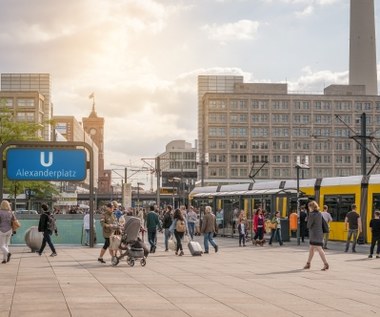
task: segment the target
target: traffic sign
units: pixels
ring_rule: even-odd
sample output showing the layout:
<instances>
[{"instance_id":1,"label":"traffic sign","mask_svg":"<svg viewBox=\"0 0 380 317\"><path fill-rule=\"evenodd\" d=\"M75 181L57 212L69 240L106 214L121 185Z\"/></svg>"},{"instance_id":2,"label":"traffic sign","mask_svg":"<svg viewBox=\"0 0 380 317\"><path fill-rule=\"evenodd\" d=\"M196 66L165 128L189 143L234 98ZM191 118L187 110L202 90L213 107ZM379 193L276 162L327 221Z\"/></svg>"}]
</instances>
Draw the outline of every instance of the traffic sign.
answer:
<instances>
[{"instance_id":1,"label":"traffic sign","mask_svg":"<svg viewBox=\"0 0 380 317\"><path fill-rule=\"evenodd\" d=\"M56 181L80 181L86 179L86 152L83 150L74 149L76 150L57 149L47 148L49 149L11 148L7 150L6 161L7 177L11 180L33 180Z\"/></svg>"}]
</instances>

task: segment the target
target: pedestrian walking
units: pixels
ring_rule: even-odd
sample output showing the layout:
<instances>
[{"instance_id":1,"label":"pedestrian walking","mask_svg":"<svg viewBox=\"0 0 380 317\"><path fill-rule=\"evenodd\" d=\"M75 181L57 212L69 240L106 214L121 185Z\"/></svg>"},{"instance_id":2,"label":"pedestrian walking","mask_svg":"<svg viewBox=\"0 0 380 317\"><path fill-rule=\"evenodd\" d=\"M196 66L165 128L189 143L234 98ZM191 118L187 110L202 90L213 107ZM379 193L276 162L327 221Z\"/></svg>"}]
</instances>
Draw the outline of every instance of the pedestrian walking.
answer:
<instances>
[{"instance_id":1,"label":"pedestrian walking","mask_svg":"<svg viewBox=\"0 0 380 317\"><path fill-rule=\"evenodd\" d=\"M213 238L214 234L216 231L216 221L215 217L212 213L212 210L210 206L206 206L205 209L205 214L202 220L202 224L201 231L204 235L204 242L205 254L209 254L209 242L214 248L216 253L217 251L218 253L218 246L214 240Z\"/></svg>"},{"instance_id":2,"label":"pedestrian walking","mask_svg":"<svg viewBox=\"0 0 380 317\"><path fill-rule=\"evenodd\" d=\"M103 258L104 255L107 249L109 249L110 245L110 237L116 228L115 229L115 225L117 222L116 217L114 216L112 203L108 203L105 207L105 211L103 213L100 223L102 227L102 231L105 242L101 250L99 255L98 260L101 263L106 263L106 262ZM113 256L113 251L109 250L111 257Z\"/></svg>"},{"instance_id":3,"label":"pedestrian walking","mask_svg":"<svg viewBox=\"0 0 380 317\"><path fill-rule=\"evenodd\" d=\"M374 214L374 218L372 219L371 220L369 225L371 229L372 233L372 237L370 249L370 253L368 257L371 258L373 257L374 248L377 242L377 245L376 258L380 258L380 211L376 210Z\"/></svg>"},{"instance_id":4,"label":"pedestrian walking","mask_svg":"<svg viewBox=\"0 0 380 317\"><path fill-rule=\"evenodd\" d=\"M187 213L186 218L188 226L188 231L191 239L192 241L195 233L195 225L197 221L197 214L192 206L191 205Z\"/></svg>"},{"instance_id":5,"label":"pedestrian walking","mask_svg":"<svg viewBox=\"0 0 380 317\"><path fill-rule=\"evenodd\" d=\"M50 256L52 257L57 256L56 250L54 245L51 239L51 236L54 232L57 237L58 235L58 231L56 226L54 217L49 210L47 204L43 204L42 203L41 208L43 212L41 215L39 220L38 231L43 233L43 238L41 246L38 252L38 253L41 257L43 251L46 246L46 244L48 244L52 252Z\"/></svg>"},{"instance_id":6,"label":"pedestrian walking","mask_svg":"<svg viewBox=\"0 0 380 317\"><path fill-rule=\"evenodd\" d=\"M280 213L281 212L277 211L271 221L272 225L273 223L273 227L271 230L271 236L269 241L269 245L272 245L273 238L277 238L276 239L280 246L284 245L283 244L281 232L281 224Z\"/></svg>"},{"instance_id":7,"label":"pedestrian walking","mask_svg":"<svg viewBox=\"0 0 380 317\"><path fill-rule=\"evenodd\" d=\"M164 214L162 226L164 230L164 239L165 251L168 251L169 249L169 239L171 235L170 228L172 224L173 220L172 215L172 206L170 205L169 204L166 208L165 214Z\"/></svg>"},{"instance_id":8,"label":"pedestrian walking","mask_svg":"<svg viewBox=\"0 0 380 317\"><path fill-rule=\"evenodd\" d=\"M186 230L186 221L182 211L180 209L176 209L173 216L173 221L169 229L176 239L176 249L175 254L180 256L184 255L182 243L182 240L185 234Z\"/></svg>"},{"instance_id":9,"label":"pedestrian walking","mask_svg":"<svg viewBox=\"0 0 380 317\"><path fill-rule=\"evenodd\" d=\"M324 233L323 242L323 249L328 249L327 245L329 238L330 228L330 224L333 220L331 215L328 211L328 206L326 205L324 205L322 215L324 219L327 224L328 229L327 232Z\"/></svg>"},{"instance_id":10,"label":"pedestrian walking","mask_svg":"<svg viewBox=\"0 0 380 317\"><path fill-rule=\"evenodd\" d=\"M361 218L356 208L357 208L356 204L352 204L351 209L351 211L346 214L345 220L345 224L347 232L347 238L346 243L345 252L348 252L351 240L351 238L353 238L352 251L354 254L356 251L356 247L358 235L362 232L362 227Z\"/></svg>"},{"instance_id":11,"label":"pedestrian walking","mask_svg":"<svg viewBox=\"0 0 380 317\"><path fill-rule=\"evenodd\" d=\"M155 253L156 248L157 234L157 228L162 229L159 219L158 215L155 210L155 206L151 204L150 209L150 210L147 215L146 220L146 225L148 233L148 241L151 247L150 246L150 251L151 253Z\"/></svg>"},{"instance_id":12,"label":"pedestrian walking","mask_svg":"<svg viewBox=\"0 0 380 317\"><path fill-rule=\"evenodd\" d=\"M320 270L324 271L329 269L329 265L326 259L325 253L322 247L323 245L323 241L322 218L322 213L320 212L318 204L314 201L310 201L308 205L309 211L307 225L309 232L309 243L310 243L308 260L303 269L310 269L311 265L311 262L316 250L318 252L324 264L323 268Z\"/></svg>"},{"instance_id":13,"label":"pedestrian walking","mask_svg":"<svg viewBox=\"0 0 380 317\"><path fill-rule=\"evenodd\" d=\"M0 248L2 251L3 255L3 259L2 264L4 264L10 261L11 255L9 248L10 241L12 234L12 219L14 216L9 201L5 200L3 200L0 205Z\"/></svg>"}]
</instances>

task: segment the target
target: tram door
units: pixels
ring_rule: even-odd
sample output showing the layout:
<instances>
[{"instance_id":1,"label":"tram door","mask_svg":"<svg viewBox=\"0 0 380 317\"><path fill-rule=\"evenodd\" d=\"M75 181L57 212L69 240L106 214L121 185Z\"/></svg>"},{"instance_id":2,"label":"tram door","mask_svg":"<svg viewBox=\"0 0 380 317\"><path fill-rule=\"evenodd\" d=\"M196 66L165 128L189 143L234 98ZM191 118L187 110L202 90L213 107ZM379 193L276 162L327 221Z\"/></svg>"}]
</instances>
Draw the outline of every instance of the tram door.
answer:
<instances>
[{"instance_id":1,"label":"tram door","mask_svg":"<svg viewBox=\"0 0 380 317\"><path fill-rule=\"evenodd\" d=\"M238 199L222 199L221 203L223 215L223 220L222 224L218 223L218 233L223 236L232 236L237 233L237 216L240 209L239 208L240 204Z\"/></svg>"}]
</instances>

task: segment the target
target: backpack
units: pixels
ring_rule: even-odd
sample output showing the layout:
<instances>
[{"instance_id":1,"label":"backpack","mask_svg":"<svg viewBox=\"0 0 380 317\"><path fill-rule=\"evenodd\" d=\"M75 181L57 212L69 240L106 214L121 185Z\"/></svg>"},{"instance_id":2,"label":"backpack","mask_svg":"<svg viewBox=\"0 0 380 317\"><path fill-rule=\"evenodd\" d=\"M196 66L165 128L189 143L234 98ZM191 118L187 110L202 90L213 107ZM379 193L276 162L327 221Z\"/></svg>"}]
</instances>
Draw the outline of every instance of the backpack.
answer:
<instances>
[{"instance_id":1,"label":"backpack","mask_svg":"<svg viewBox=\"0 0 380 317\"><path fill-rule=\"evenodd\" d=\"M185 222L184 220L180 220L178 219L176 223L176 231L179 232L185 232L186 230Z\"/></svg>"},{"instance_id":2,"label":"backpack","mask_svg":"<svg viewBox=\"0 0 380 317\"><path fill-rule=\"evenodd\" d=\"M172 223L172 219L170 213L166 213L164 216L163 221L163 228L170 228L170 227Z\"/></svg>"},{"instance_id":3,"label":"backpack","mask_svg":"<svg viewBox=\"0 0 380 317\"><path fill-rule=\"evenodd\" d=\"M52 215L48 215L47 228L51 233L52 231L52 233L57 231L56 220Z\"/></svg>"},{"instance_id":4,"label":"backpack","mask_svg":"<svg viewBox=\"0 0 380 317\"><path fill-rule=\"evenodd\" d=\"M328 224L324 218L323 217L322 215L322 232L325 233L329 233L329 229Z\"/></svg>"}]
</instances>

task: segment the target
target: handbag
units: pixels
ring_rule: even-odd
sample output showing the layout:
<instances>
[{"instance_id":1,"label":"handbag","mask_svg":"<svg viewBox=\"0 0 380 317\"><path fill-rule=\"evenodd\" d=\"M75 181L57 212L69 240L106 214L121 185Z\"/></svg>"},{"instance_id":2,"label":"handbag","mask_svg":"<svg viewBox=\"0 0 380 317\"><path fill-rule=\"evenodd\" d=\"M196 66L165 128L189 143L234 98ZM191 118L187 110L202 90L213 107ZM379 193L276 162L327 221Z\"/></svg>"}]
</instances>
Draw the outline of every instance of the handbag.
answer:
<instances>
[{"instance_id":1,"label":"handbag","mask_svg":"<svg viewBox=\"0 0 380 317\"><path fill-rule=\"evenodd\" d=\"M17 218L13 215L12 218L11 223L12 231L16 231L17 229L21 227L21 225Z\"/></svg>"},{"instance_id":2,"label":"handbag","mask_svg":"<svg viewBox=\"0 0 380 317\"><path fill-rule=\"evenodd\" d=\"M110 250L118 250L120 248L121 240L121 233L119 229L117 229L111 234L110 239L110 247L109 245Z\"/></svg>"},{"instance_id":3,"label":"handbag","mask_svg":"<svg viewBox=\"0 0 380 317\"><path fill-rule=\"evenodd\" d=\"M176 241L172 238L174 237L171 237L168 242L168 246L171 251L176 251Z\"/></svg>"},{"instance_id":4,"label":"handbag","mask_svg":"<svg viewBox=\"0 0 380 317\"><path fill-rule=\"evenodd\" d=\"M322 216L322 232L325 233L329 233L329 229L328 224L324 218Z\"/></svg>"}]
</instances>

